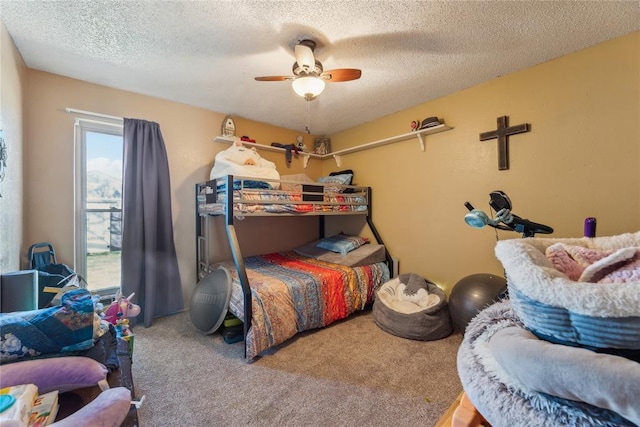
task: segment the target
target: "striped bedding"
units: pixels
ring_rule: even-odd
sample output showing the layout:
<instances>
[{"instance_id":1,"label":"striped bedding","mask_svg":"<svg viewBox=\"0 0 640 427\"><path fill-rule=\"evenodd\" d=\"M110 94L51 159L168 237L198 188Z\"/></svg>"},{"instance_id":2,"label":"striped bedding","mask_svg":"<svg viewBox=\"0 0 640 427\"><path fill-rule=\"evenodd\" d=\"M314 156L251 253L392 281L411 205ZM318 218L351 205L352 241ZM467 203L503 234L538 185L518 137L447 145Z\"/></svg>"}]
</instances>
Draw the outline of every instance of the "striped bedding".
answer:
<instances>
[{"instance_id":1,"label":"striped bedding","mask_svg":"<svg viewBox=\"0 0 640 427\"><path fill-rule=\"evenodd\" d=\"M298 255L294 252L285 252L245 258L244 262L252 293L252 325L246 338L247 359L251 360L269 348L281 344L299 332L326 326L364 308L366 304L373 301L374 291L389 279L389 271L385 263L380 263L354 268L320 261ZM233 277L233 289L229 309L237 317L244 319L243 297L242 290L234 264L230 261L219 264L228 269Z\"/></svg>"},{"instance_id":2,"label":"striped bedding","mask_svg":"<svg viewBox=\"0 0 640 427\"><path fill-rule=\"evenodd\" d=\"M246 190L234 190L234 210L236 214L265 213L301 213L320 212L324 213L331 212L367 212L367 198L360 194L328 193L321 195L323 201L315 202L304 201L303 192L290 192L274 190ZM213 214L224 214L226 196L224 192L219 192L216 203L203 204L199 205L199 212Z\"/></svg>"}]
</instances>

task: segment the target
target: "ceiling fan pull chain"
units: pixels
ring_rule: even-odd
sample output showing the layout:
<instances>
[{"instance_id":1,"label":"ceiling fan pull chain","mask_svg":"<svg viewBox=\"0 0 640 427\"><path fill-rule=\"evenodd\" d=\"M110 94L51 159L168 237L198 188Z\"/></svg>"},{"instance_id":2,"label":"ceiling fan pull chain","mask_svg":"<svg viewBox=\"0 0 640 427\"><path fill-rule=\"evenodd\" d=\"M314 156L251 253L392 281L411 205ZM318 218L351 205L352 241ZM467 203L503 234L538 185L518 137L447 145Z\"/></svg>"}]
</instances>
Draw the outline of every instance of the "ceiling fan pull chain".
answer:
<instances>
[{"instance_id":1,"label":"ceiling fan pull chain","mask_svg":"<svg viewBox=\"0 0 640 427\"><path fill-rule=\"evenodd\" d=\"M310 135L310 126L309 128L310 120L310 112L309 105L310 101L306 99L305 104L306 102L307 118L307 124L305 129L308 135L309 133Z\"/></svg>"}]
</instances>

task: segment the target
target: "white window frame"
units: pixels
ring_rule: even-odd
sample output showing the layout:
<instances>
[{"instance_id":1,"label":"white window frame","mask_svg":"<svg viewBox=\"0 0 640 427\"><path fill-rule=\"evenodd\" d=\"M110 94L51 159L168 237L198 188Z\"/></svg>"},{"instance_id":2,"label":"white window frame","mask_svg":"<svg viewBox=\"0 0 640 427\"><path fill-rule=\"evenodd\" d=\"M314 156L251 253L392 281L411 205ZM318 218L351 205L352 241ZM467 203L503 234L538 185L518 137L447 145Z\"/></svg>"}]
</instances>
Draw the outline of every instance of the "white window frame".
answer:
<instances>
[{"instance_id":1,"label":"white window frame","mask_svg":"<svg viewBox=\"0 0 640 427\"><path fill-rule=\"evenodd\" d=\"M74 124L74 146L75 151L74 182L75 215L74 222L74 269L81 277L87 277L87 265L86 261L87 247L87 236L85 224L86 216L86 182L84 178L86 175L86 136L87 132L92 132L105 133L117 136L123 136L123 124L114 123L85 119L76 118Z\"/></svg>"}]
</instances>

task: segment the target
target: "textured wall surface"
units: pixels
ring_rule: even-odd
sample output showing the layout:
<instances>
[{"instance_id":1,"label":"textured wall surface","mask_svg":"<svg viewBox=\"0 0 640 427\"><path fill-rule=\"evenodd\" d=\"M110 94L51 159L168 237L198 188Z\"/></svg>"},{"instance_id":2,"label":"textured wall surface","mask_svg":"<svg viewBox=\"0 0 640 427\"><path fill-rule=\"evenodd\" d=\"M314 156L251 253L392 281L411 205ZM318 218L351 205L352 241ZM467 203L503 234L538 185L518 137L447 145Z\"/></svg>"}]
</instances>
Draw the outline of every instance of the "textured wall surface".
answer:
<instances>
[{"instance_id":1,"label":"textured wall surface","mask_svg":"<svg viewBox=\"0 0 640 427\"><path fill-rule=\"evenodd\" d=\"M64 112L67 107L115 116L144 119L159 122L167 152L170 174L172 201L172 212L174 220L174 235L185 300L189 301L191 291L196 284L195 197L195 183L207 181L216 152L229 148L228 144L213 142L213 138L221 133L221 125L226 114L218 113L169 101L110 88L35 70L29 70L28 137L29 156L26 160L28 177L25 184L28 197L25 201L26 228L25 235L26 242L49 241L54 244L59 261L73 266L74 259L74 115ZM278 250L291 248L296 242L300 244L312 239L309 235L317 233L317 227L309 227L299 222L277 233L262 219L255 220L247 219L238 228L242 236L243 249L249 254L269 249ZM292 131L235 117L237 135L248 135L259 143L268 145L272 142L294 143L298 134ZM260 151L261 156L274 162L281 174L307 173L311 177L318 177L322 167L320 160L311 159L306 170L301 158L294 159L288 167L283 153ZM218 260L231 258L222 218L212 221L212 237L211 258ZM311 147L314 136L304 134L305 143Z\"/></svg>"},{"instance_id":2,"label":"textured wall surface","mask_svg":"<svg viewBox=\"0 0 640 427\"><path fill-rule=\"evenodd\" d=\"M23 216L24 204L23 181L24 131L24 119L26 75L27 70L22 59L4 25L0 23L0 129L2 129L8 155L4 178L0 185L0 242L0 274L21 269L21 251L25 250L23 239Z\"/></svg>"},{"instance_id":3,"label":"textured wall surface","mask_svg":"<svg viewBox=\"0 0 640 427\"><path fill-rule=\"evenodd\" d=\"M394 257L399 258L401 273L418 272L448 289L464 276L476 273L504 274L493 252L496 239L520 238L515 232L501 232L496 236L493 228L473 229L464 224L465 200L489 214L489 193L494 190L504 190L512 200L515 215L554 227L555 231L550 237L582 237L584 218L597 217L597 236L640 231L640 31L491 81L332 136L332 147L339 149L407 132L411 120L433 116L442 117L453 130L425 137L425 152L421 152L416 138L399 143L344 156L342 167L354 169L358 181L374 187L374 220ZM510 125L529 123L532 130L509 138L510 170L498 171L497 140L479 141L479 133L496 129L496 117L509 115ZM324 168L334 167L328 160Z\"/></svg>"}]
</instances>

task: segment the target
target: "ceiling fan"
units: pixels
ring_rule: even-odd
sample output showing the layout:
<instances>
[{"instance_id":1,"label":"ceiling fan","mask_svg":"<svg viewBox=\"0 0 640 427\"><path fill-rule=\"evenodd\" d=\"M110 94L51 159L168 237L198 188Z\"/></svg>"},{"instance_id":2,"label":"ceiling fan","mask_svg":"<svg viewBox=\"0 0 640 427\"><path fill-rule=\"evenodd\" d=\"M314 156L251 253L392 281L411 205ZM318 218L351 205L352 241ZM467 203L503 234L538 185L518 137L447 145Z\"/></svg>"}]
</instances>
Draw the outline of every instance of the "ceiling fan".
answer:
<instances>
[{"instance_id":1,"label":"ceiling fan","mask_svg":"<svg viewBox=\"0 0 640 427\"><path fill-rule=\"evenodd\" d=\"M325 89L325 82L341 82L359 79L361 76L361 70L348 68L336 69L324 71L321 62L316 60L313 53L317 44L311 40L305 39L298 42L294 49L296 61L292 67L293 76L270 76L254 77L258 81L282 81L291 80L294 91L308 101L315 99Z\"/></svg>"}]
</instances>

